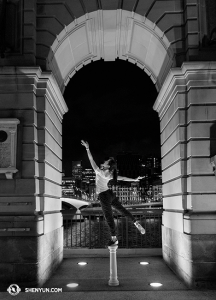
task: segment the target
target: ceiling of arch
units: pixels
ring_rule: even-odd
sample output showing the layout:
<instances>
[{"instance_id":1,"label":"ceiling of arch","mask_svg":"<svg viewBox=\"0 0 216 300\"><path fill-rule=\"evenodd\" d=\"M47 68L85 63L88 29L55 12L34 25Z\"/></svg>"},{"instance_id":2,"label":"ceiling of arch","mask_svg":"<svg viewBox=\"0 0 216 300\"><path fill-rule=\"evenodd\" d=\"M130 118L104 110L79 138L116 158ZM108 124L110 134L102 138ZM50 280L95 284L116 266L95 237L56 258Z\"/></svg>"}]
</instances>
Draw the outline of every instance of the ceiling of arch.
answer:
<instances>
[{"instance_id":1,"label":"ceiling of arch","mask_svg":"<svg viewBox=\"0 0 216 300\"><path fill-rule=\"evenodd\" d=\"M88 14L88 20L84 17L79 18L76 23L72 22L61 31L51 48L47 61L47 68L51 70L56 78L61 88L65 86L73 75L81 68L91 62L96 60L103 59L106 61L113 61L117 58L123 59L135 64L144 70L151 78L156 85L157 89L159 89L173 62L173 53L170 47L170 43L160 30L154 26L154 24L147 19L142 23L142 16L136 15L131 19L130 12L114 10L108 11L98 11Z\"/></svg>"},{"instance_id":2,"label":"ceiling of arch","mask_svg":"<svg viewBox=\"0 0 216 300\"><path fill-rule=\"evenodd\" d=\"M177 58L184 54L185 50L185 24L184 13L185 11L182 0L77 0L67 0L63 2L56 0L37 0L37 64L54 72L59 85L62 90L74 73L86 64L97 59L114 60L118 57L136 64L146 72L151 77L157 88L159 90L169 69L173 62L173 57ZM193 17L196 6L190 5L190 17ZM192 38L192 44L197 43Z\"/></svg>"}]
</instances>

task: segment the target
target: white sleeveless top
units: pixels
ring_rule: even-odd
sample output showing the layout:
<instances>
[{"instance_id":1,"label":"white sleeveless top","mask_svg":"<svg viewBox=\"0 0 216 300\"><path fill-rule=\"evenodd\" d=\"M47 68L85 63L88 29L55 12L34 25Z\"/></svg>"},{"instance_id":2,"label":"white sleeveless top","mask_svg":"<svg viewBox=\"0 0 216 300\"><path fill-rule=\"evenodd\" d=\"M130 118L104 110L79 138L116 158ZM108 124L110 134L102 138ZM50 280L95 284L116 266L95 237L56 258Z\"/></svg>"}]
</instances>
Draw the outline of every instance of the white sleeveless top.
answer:
<instances>
[{"instance_id":1,"label":"white sleeveless top","mask_svg":"<svg viewBox=\"0 0 216 300\"><path fill-rule=\"evenodd\" d=\"M112 178L112 176L107 176L107 178L104 174L103 170L100 170L98 167L96 170L95 168L96 178L96 192L97 196L98 194L107 190L108 190L108 183Z\"/></svg>"}]
</instances>

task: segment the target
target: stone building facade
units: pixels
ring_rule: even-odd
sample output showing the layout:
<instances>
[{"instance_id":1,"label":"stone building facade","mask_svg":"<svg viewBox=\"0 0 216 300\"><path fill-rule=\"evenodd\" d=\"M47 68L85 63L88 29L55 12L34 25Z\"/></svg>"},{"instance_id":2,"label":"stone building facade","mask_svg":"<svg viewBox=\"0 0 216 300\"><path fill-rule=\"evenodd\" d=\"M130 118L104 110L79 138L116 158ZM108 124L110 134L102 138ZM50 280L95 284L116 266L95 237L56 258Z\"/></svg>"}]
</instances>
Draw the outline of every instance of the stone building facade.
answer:
<instances>
[{"instance_id":1,"label":"stone building facade","mask_svg":"<svg viewBox=\"0 0 216 300\"><path fill-rule=\"evenodd\" d=\"M118 58L134 64L149 75L156 87L159 94L154 106L160 117L163 194L164 211L163 216L163 257L167 264L190 286L214 284L216 275L216 219L215 212L216 180L214 172L216 149L215 139L216 105L215 95L216 89L216 68L214 39L210 40L215 26L215 2L200 0L169 0L165 1L141 0L121 0L117 1L103 0L67 0L63 2L54 0L13 0L9 1L1 0L0 5L1 22L0 67L0 147L9 141L3 136L11 136L5 128L8 121L17 122L16 140L11 138L6 158L16 152L16 160L6 166L0 161L0 255L0 283L7 285L12 281L22 286L41 286L51 275L54 269L61 263L63 256L63 233L61 208L62 152L62 119L68 109L63 97L65 86L81 68L97 60L112 61ZM206 5L207 1L212 6L211 11Z\"/></svg>"}]
</instances>

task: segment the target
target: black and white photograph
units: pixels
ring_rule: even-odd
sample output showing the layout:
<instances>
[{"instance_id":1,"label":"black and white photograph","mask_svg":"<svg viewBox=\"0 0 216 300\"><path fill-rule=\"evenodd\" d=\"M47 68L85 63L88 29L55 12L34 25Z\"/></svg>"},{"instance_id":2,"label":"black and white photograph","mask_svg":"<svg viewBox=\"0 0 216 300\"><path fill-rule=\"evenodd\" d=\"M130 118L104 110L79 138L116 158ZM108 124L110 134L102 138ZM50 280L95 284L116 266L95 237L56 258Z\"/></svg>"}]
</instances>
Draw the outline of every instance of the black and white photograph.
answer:
<instances>
[{"instance_id":1,"label":"black and white photograph","mask_svg":"<svg viewBox=\"0 0 216 300\"><path fill-rule=\"evenodd\" d=\"M216 300L216 21L216 0L0 0L0 299L5 300L13 298L25 300L45 299L104 300L166 300Z\"/></svg>"}]
</instances>

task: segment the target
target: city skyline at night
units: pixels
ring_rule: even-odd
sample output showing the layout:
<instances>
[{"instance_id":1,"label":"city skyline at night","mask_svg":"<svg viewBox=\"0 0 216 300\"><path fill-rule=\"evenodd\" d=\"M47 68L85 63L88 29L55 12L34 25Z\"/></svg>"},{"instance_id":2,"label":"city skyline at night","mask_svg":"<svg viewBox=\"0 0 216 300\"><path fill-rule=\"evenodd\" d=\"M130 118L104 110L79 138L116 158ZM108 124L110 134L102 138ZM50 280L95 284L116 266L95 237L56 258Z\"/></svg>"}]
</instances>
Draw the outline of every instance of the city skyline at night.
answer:
<instances>
[{"instance_id":1,"label":"city skyline at night","mask_svg":"<svg viewBox=\"0 0 216 300\"><path fill-rule=\"evenodd\" d=\"M63 122L63 168L66 173L70 173L71 168L69 162L73 156L73 160L82 160L86 167L90 166L87 155L84 148L81 144L81 139L87 140L90 145L90 149L95 160L98 164L107 156L116 156L119 152L126 151L137 153L141 155L153 155L160 156L160 134L158 114L152 109L157 96L157 92L153 83L144 71L140 69L136 66L128 62L117 60L114 62L108 62L98 61L86 66L76 73L66 88L64 95L69 111L64 117ZM83 87L78 84L83 81Z\"/></svg>"}]
</instances>

